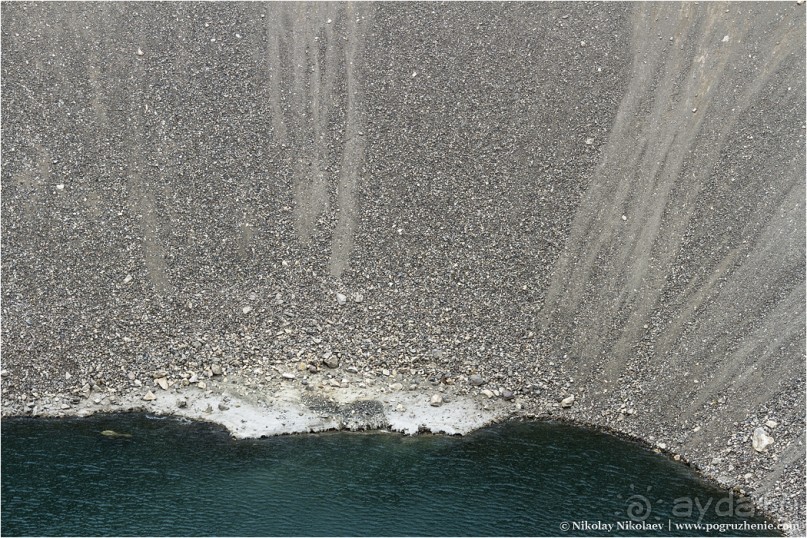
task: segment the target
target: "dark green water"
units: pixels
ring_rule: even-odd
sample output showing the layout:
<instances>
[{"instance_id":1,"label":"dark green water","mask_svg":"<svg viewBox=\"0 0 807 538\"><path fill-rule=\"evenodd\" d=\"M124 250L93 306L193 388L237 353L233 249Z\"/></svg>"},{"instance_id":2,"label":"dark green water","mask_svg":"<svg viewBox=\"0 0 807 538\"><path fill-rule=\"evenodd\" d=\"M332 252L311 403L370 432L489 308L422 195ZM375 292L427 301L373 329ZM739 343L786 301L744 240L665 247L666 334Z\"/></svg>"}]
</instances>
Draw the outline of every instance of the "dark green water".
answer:
<instances>
[{"instance_id":1,"label":"dark green water","mask_svg":"<svg viewBox=\"0 0 807 538\"><path fill-rule=\"evenodd\" d=\"M2 421L2 535L564 535L706 535L706 531L675 528L682 523L764 523L762 517L743 518L751 505L702 483L686 467L618 438L562 424L537 423L500 425L465 437L419 436L414 438L382 433L292 436L250 441L235 441L214 426L135 415L112 415L73 420L6 420ZM661 525L661 530L624 531L615 525L632 520L636 523ZM771 535L772 531L734 529L723 534L713 529L712 535ZM105 428L132 434L130 439L114 439L99 435ZM684 497L692 501L691 517L687 517ZM612 529L594 530L597 525L614 524Z\"/></svg>"}]
</instances>

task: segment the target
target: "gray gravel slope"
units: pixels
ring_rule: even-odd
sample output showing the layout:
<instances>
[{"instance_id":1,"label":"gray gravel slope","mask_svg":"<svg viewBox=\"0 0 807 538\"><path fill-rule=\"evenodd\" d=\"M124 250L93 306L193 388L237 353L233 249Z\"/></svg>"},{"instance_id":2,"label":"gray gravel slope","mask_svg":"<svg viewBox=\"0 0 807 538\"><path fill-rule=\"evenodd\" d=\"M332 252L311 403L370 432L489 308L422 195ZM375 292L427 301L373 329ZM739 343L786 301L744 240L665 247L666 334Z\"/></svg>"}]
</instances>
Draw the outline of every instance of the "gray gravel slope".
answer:
<instances>
[{"instance_id":1,"label":"gray gravel slope","mask_svg":"<svg viewBox=\"0 0 807 538\"><path fill-rule=\"evenodd\" d=\"M404 369L426 381L480 374L494 386L514 391L524 410L613 428L663 446L727 485L742 488L785 520L804 522L805 342L805 7L790 2L729 4L457 3L300 4L2 3L2 271L3 413L21 413L47 392L82 395L87 384L121 390L132 384L127 374L166 369L175 375L216 362L245 371L277 361L317 361L329 350L360 369ZM764 454L752 450L749 434L769 420L775 442ZM573 408L559 409L558 400L574 393Z\"/></svg>"}]
</instances>

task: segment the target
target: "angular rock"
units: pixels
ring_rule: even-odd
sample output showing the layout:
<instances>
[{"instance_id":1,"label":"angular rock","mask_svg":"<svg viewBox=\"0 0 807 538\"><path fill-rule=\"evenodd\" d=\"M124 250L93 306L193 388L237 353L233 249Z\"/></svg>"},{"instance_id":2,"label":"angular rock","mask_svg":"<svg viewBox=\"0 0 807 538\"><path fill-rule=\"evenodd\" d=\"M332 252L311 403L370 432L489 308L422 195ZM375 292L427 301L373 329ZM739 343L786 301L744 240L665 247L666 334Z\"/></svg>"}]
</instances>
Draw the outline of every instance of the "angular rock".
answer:
<instances>
[{"instance_id":1,"label":"angular rock","mask_svg":"<svg viewBox=\"0 0 807 538\"><path fill-rule=\"evenodd\" d=\"M345 295L341 293L337 293L336 296L337 301L339 305L343 305L347 302L347 298Z\"/></svg>"},{"instance_id":2,"label":"angular rock","mask_svg":"<svg viewBox=\"0 0 807 538\"><path fill-rule=\"evenodd\" d=\"M488 399L492 398L494 396L494 392L490 390L486 389L485 389L481 391L481 394L485 395Z\"/></svg>"},{"instance_id":3,"label":"angular rock","mask_svg":"<svg viewBox=\"0 0 807 538\"><path fill-rule=\"evenodd\" d=\"M287 373L283 373L282 376L284 379L291 380L295 379L295 374L293 373L285 372Z\"/></svg>"},{"instance_id":4,"label":"angular rock","mask_svg":"<svg viewBox=\"0 0 807 538\"><path fill-rule=\"evenodd\" d=\"M431 406L438 407L442 405L443 403L443 398L441 394L435 394L431 397L430 404Z\"/></svg>"},{"instance_id":5,"label":"angular rock","mask_svg":"<svg viewBox=\"0 0 807 538\"><path fill-rule=\"evenodd\" d=\"M221 365L219 364L213 364L211 367L211 371L214 376L218 376L222 375L223 371Z\"/></svg>"},{"instance_id":6,"label":"angular rock","mask_svg":"<svg viewBox=\"0 0 807 538\"><path fill-rule=\"evenodd\" d=\"M473 386L480 386L484 384L484 380L481 375L476 374L474 374L469 377L469 383Z\"/></svg>"},{"instance_id":7,"label":"angular rock","mask_svg":"<svg viewBox=\"0 0 807 538\"><path fill-rule=\"evenodd\" d=\"M772 445L774 441L772 437L767 435L766 431L761 427L759 427L754 430L752 437L752 445L754 450L758 452L764 452L768 446Z\"/></svg>"},{"instance_id":8,"label":"angular rock","mask_svg":"<svg viewBox=\"0 0 807 538\"><path fill-rule=\"evenodd\" d=\"M148 392L144 395L142 399L145 401L152 401L156 400L156 396L151 392L153 391L146 391Z\"/></svg>"},{"instance_id":9,"label":"angular rock","mask_svg":"<svg viewBox=\"0 0 807 538\"><path fill-rule=\"evenodd\" d=\"M156 379L155 378L155 382L161 389L165 390L168 390L168 383L166 378L165 377L161 377Z\"/></svg>"},{"instance_id":10,"label":"angular rock","mask_svg":"<svg viewBox=\"0 0 807 538\"><path fill-rule=\"evenodd\" d=\"M564 408L568 408L572 407L573 403L575 402L575 398L573 394L561 400L561 407Z\"/></svg>"},{"instance_id":11,"label":"angular rock","mask_svg":"<svg viewBox=\"0 0 807 538\"><path fill-rule=\"evenodd\" d=\"M513 400L515 396L513 392L509 390L502 391L502 395L503 399L508 400L508 401Z\"/></svg>"},{"instance_id":12,"label":"angular rock","mask_svg":"<svg viewBox=\"0 0 807 538\"><path fill-rule=\"evenodd\" d=\"M337 357L333 355L331 355L324 359L324 363L330 368L333 369L338 368L339 364L339 361Z\"/></svg>"}]
</instances>

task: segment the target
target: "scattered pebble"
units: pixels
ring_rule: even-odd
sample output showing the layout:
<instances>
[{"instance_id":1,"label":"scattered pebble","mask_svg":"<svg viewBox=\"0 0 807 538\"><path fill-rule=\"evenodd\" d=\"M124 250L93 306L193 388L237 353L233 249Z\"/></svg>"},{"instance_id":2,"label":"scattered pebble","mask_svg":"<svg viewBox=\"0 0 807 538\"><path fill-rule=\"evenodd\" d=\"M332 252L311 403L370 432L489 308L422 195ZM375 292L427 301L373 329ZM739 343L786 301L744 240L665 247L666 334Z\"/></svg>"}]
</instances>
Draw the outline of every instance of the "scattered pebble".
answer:
<instances>
[{"instance_id":1,"label":"scattered pebble","mask_svg":"<svg viewBox=\"0 0 807 538\"><path fill-rule=\"evenodd\" d=\"M484 380L481 375L476 374L474 374L469 377L469 383L473 386L480 386L484 384Z\"/></svg>"}]
</instances>

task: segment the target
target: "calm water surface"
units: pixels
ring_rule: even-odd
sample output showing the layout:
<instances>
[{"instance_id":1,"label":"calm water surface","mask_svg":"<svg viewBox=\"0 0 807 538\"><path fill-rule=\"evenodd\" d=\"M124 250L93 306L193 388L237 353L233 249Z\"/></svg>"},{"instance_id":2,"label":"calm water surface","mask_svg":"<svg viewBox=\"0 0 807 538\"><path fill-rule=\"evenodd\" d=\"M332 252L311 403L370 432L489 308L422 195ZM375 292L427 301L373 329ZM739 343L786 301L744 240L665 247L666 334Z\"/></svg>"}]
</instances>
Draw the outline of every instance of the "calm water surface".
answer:
<instances>
[{"instance_id":1,"label":"calm water surface","mask_svg":"<svg viewBox=\"0 0 807 538\"><path fill-rule=\"evenodd\" d=\"M677 523L765 523L761 517L744 518L751 505L699 481L686 467L625 440L568 425L547 423L505 424L462 437L337 433L236 441L215 426L137 415L111 415L69 420L17 419L2 421L2 535L495 535L499 536L582 535L705 535L705 531L676 528ZM633 521L659 525L662 530L619 530L616 523ZM734 529L728 535L771 535L771 531ZM131 438L112 439L99 433L107 429L131 434ZM691 518L686 514L687 498L692 502Z\"/></svg>"}]
</instances>

